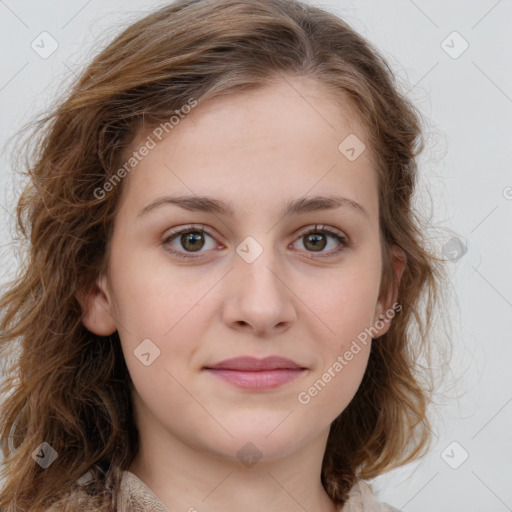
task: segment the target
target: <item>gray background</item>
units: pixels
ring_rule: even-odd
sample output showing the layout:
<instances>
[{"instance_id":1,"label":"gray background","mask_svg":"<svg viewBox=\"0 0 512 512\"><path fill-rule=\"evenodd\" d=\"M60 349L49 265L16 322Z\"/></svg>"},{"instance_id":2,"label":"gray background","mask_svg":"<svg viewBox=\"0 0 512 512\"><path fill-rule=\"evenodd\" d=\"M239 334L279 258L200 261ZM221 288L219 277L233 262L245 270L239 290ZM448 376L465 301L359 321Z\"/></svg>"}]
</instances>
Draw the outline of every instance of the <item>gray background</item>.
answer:
<instances>
[{"instance_id":1,"label":"gray background","mask_svg":"<svg viewBox=\"0 0 512 512\"><path fill-rule=\"evenodd\" d=\"M512 510L511 462L512 454L512 373L509 369L512 353L512 339L509 329L512 318L511 226L512 214L511 122L512 116L512 0L445 1L407 0L330 1L318 4L336 12L377 46L389 61L406 93L428 118L428 146L421 158L422 177L418 202L434 210L432 222L454 229L467 252L460 251L449 265L457 302L450 312L455 348L445 388L447 398L455 391L459 398L442 399L435 411L435 444L426 458L374 480L379 498L409 512L447 512L455 510L497 512ZM122 27L163 2L124 0L74 0L43 2L23 0L0 0L0 144L50 103L93 53ZM2 152L0 164L1 280L6 281L16 262L7 245L15 186L9 155ZM40 33L46 30L59 45L49 58L43 58L30 47L33 41L42 48ZM44 47L50 49L49 39Z\"/></svg>"}]
</instances>

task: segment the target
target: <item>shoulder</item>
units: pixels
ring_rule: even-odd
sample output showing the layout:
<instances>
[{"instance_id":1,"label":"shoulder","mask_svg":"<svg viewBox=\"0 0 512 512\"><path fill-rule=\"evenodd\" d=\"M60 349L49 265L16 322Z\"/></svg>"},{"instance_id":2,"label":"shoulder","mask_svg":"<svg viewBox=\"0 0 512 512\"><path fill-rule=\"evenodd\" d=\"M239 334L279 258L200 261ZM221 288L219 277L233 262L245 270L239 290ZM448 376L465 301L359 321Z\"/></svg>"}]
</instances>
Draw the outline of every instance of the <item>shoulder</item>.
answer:
<instances>
[{"instance_id":1,"label":"shoulder","mask_svg":"<svg viewBox=\"0 0 512 512\"><path fill-rule=\"evenodd\" d=\"M119 487L116 491L116 509L120 512L170 512L158 498L137 476L129 471L126 470L121 472L122 477L120 481ZM85 486L76 484L63 496L53 503L50 507L45 509L44 512L103 512L112 509L104 503L101 504L99 498L86 492Z\"/></svg>"},{"instance_id":2,"label":"shoulder","mask_svg":"<svg viewBox=\"0 0 512 512\"><path fill-rule=\"evenodd\" d=\"M46 512L100 512L104 509L90 496L86 493L80 490L73 490L60 498L51 505L43 510Z\"/></svg>"},{"instance_id":3,"label":"shoulder","mask_svg":"<svg viewBox=\"0 0 512 512\"><path fill-rule=\"evenodd\" d=\"M403 512L388 504L377 501L373 491L368 482L364 480L358 480L354 485L350 491L347 500L339 512Z\"/></svg>"},{"instance_id":4,"label":"shoulder","mask_svg":"<svg viewBox=\"0 0 512 512\"><path fill-rule=\"evenodd\" d=\"M45 508L43 512L103 512L110 508L111 499L104 493L98 495L87 492L87 486L76 483L63 494L57 497L53 503L49 507Z\"/></svg>"},{"instance_id":5,"label":"shoulder","mask_svg":"<svg viewBox=\"0 0 512 512\"><path fill-rule=\"evenodd\" d=\"M145 483L140 480L135 474L127 470L122 472L122 477L118 497L118 506L120 511L137 512L169 512L168 509Z\"/></svg>"}]
</instances>

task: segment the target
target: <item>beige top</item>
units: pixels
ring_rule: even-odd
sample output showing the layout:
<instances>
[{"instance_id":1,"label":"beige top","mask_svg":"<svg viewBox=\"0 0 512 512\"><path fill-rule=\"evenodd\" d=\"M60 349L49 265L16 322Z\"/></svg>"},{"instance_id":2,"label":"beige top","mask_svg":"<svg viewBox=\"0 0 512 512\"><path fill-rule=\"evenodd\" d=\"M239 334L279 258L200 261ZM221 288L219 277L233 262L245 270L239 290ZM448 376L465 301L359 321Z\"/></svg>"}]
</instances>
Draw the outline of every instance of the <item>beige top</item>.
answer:
<instances>
[{"instance_id":1,"label":"beige top","mask_svg":"<svg viewBox=\"0 0 512 512\"><path fill-rule=\"evenodd\" d=\"M128 471L124 471L121 483L119 502L119 512L171 512L146 485L134 474ZM359 480L350 491L348 499L339 512L400 512L399 510L388 505L377 501L369 485L365 481Z\"/></svg>"},{"instance_id":2,"label":"beige top","mask_svg":"<svg viewBox=\"0 0 512 512\"><path fill-rule=\"evenodd\" d=\"M126 470L122 472L122 476L118 499L118 512L171 512L144 482L131 472ZM338 512L402 512L389 505L377 501L370 487L366 481L360 479L352 488L344 505L340 508ZM90 500L85 492L75 491L51 506L46 512L66 512L70 511L95 512L99 509Z\"/></svg>"}]
</instances>

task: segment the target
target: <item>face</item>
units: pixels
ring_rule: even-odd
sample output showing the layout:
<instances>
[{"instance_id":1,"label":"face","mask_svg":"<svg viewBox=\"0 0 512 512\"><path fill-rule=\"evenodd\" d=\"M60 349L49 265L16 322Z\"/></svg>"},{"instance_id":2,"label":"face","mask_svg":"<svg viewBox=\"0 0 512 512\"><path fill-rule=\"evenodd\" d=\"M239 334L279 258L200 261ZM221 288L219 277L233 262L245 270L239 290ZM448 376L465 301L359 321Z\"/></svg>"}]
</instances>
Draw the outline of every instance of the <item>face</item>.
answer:
<instances>
[{"instance_id":1,"label":"face","mask_svg":"<svg viewBox=\"0 0 512 512\"><path fill-rule=\"evenodd\" d=\"M358 157L367 136L350 106L336 101L317 83L308 79L290 78L258 90L200 103L147 154L125 180L113 231L107 272L99 278L86 306L85 326L103 337L118 330L126 363L133 382L133 398L139 429L221 457L234 458L242 446L251 441L266 459L286 456L319 439L326 439L330 424L353 398L365 371L371 343L356 342L393 303L394 298L379 293L382 268L379 228L377 176L368 145ZM126 157L147 139L148 133L141 134ZM372 337L377 338L390 328L385 321ZM349 135L356 153L341 144ZM233 358L251 358L228 362Z\"/></svg>"}]
</instances>

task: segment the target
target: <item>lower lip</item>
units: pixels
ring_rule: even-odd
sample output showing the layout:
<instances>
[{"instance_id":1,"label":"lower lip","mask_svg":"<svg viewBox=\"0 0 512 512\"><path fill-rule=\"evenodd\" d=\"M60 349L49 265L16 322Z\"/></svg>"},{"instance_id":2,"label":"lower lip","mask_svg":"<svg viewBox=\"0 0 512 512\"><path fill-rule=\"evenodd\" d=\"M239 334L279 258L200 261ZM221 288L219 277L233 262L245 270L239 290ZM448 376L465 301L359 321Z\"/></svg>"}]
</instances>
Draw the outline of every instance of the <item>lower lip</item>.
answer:
<instances>
[{"instance_id":1,"label":"lower lip","mask_svg":"<svg viewBox=\"0 0 512 512\"><path fill-rule=\"evenodd\" d=\"M302 374L304 370L299 368L295 369L281 369L257 371L248 371L221 369L213 369L209 368L207 371L228 382L238 387L246 389L255 389L259 390L276 388L296 378Z\"/></svg>"}]
</instances>

